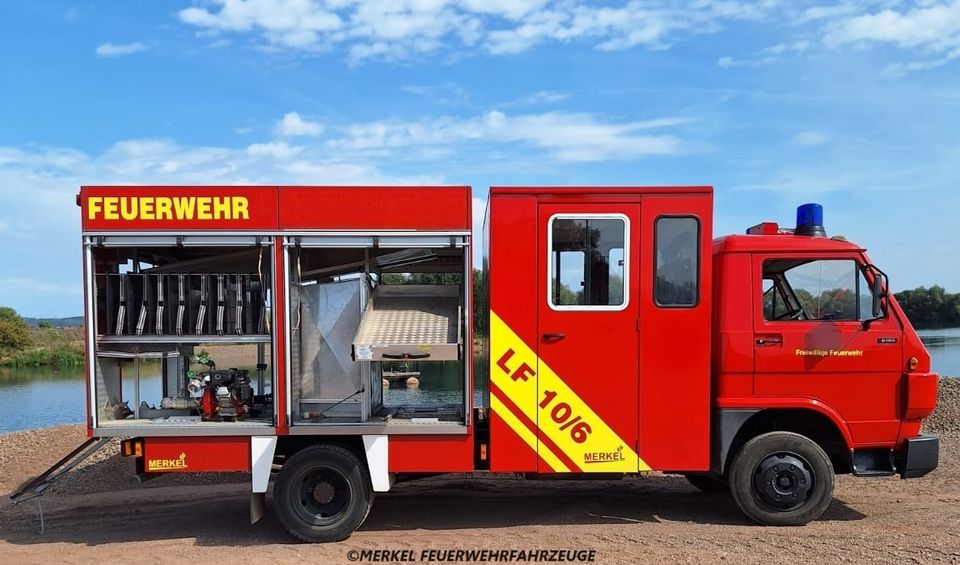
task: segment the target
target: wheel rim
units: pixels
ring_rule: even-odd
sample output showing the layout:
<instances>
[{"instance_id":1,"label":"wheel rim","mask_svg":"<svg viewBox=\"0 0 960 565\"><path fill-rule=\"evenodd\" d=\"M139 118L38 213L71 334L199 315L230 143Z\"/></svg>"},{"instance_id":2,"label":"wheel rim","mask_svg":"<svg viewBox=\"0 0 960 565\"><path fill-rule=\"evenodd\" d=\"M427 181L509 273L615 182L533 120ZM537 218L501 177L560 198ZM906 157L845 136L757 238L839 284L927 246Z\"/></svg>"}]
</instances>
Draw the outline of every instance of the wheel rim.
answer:
<instances>
[{"instance_id":1,"label":"wheel rim","mask_svg":"<svg viewBox=\"0 0 960 565\"><path fill-rule=\"evenodd\" d=\"M353 495L351 486L345 475L335 469L327 468L320 468L307 471L297 481L295 492L296 498L293 505L300 518L306 522L318 526L328 525L339 521L346 513Z\"/></svg>"},{"instance_id":2,"label":"wheel rim","mask_svg":"<svg viewBox=\"0 0 960 565\"><path fill-rule=\"evenodd\" d=\"M786 512L801 507L811 498L816 482L816 476L811 466L804 457L792 452L778 452L767 457L756 466L753 476L753 496L759 502L776 511Z\"/></svg>"}]
</instances>

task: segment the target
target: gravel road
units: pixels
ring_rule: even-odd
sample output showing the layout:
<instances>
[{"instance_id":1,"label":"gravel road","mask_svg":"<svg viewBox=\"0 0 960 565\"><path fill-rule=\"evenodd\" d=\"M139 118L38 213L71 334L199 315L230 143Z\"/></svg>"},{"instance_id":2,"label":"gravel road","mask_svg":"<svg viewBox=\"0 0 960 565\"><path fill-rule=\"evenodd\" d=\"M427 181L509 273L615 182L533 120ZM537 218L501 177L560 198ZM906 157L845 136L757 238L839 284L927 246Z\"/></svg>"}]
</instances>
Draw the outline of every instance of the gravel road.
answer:
<instances>
[{"instance_id":1,"label":"gravel road","mask_svg":"<svg viewBox=\"0 0 960 565\"><path fill-rule=\"evenodd\" d=\"M942 381L940 407L924 428L941 436L941 466L927 477L911 480L838 477L833 504L821 520L801 528L774 528L754 526L744 519L728 495L699 493L678 477L655 475L618 481L525 481L515 478L481 478L446 476L398 484L392 492L378 496L366 525L348 540L339 544L313 545L293 543L270 512L257 526L247 523L247 475L168 475L139 486L129 484L132 462L106 450L45 497L47 533L36 535L30 522L32 509L0 504L0 554L8 563L91 562L255 562L348 563L351 550L412 550L416 563L425 549L552 549L595 550L598 563L776 563L799 562L960 563L960 378ZM0 492L9 492L81 442L84 434L79 425L0 435Z\"/></svg>"}]
</instances>

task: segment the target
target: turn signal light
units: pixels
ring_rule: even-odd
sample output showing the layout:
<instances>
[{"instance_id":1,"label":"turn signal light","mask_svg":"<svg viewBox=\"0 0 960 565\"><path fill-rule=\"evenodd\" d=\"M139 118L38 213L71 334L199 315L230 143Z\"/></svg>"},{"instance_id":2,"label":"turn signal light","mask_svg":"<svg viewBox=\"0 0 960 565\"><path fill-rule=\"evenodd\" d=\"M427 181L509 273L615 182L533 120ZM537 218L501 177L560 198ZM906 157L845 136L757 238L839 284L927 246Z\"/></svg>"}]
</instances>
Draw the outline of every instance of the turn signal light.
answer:
<instances>
[{"instance_id":1,"label":"turn signal light","mask_svg":"<svg viewBox=\"0 0 960 565\"><path fill-rule=\"evenodd\" d=\"M913 371L917 369L919 365L919 360L915 357L911 357L908 362L908 366L909 370Z\"/></svg>"}]
</instances>

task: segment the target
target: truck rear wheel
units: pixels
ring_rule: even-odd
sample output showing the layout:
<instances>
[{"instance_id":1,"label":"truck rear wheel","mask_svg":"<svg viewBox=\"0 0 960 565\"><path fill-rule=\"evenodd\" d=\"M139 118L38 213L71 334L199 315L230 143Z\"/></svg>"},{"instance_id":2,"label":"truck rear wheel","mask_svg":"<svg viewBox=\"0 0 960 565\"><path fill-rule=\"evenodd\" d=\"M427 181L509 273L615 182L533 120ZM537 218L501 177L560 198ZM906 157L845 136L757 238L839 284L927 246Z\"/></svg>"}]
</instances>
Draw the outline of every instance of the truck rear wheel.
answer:
<instances>
[{"instance_id":1,"label":"truck rear wheel","mask_svg":"<svg viewBox=\"0 0 960 565\"><path fill-rule=\"evenodd\" d=\"M834 477L832 465L827 455L819 445L804 436L790 432L770 432L751 439L739 451L730 468L729 481L732 496L742 511L751 519L761 524L780 526L803 525L820 517L831 503L834 486Z\"/></svg>"},{"instance_id":2,"label":"truck rear wheel","mask_svg":"<svg viewBox=\"0 0 960 565\"><path fill-rule=\"evenodd\" d=\"M284 464L277 479L274 490L274 502L278 519L287 531L302 541L313 542L331 542L346 539L361 525L366 518L372 505L373 496L369 474L365 464L356 454L345 448L333 445L315 445L299 451Z\"/></svg>"}]
</instances>

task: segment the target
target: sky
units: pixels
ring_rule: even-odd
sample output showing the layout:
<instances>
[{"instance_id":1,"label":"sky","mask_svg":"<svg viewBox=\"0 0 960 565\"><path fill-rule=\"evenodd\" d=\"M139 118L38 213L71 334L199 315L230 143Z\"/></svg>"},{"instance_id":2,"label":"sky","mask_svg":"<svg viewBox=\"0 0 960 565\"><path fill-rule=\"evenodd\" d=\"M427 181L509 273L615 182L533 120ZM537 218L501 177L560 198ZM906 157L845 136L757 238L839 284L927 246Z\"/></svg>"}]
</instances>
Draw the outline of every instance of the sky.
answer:
<instances>
[{"instance_id":1,"label":"sky","mask_svg":"<svg viewBox=\"0 0 960 565\"><path fill-rule=\"evenodd\" d=\"M473 185L477 227L489 185L714 185L716 234L737 233L766 219L793 226L796 206L809 201L823 203L828 234L842 234L868 248L874 262L888 273L894 290L937 284L960 292L957 227L960 199L960 0L683 1L485 0L171 0L164 2L47 2L5 2L0 29L0 302L27 316L71 316L82 312L79 211L74 196L83 184L466 184Z\"/></svg>"}]
</instances>

